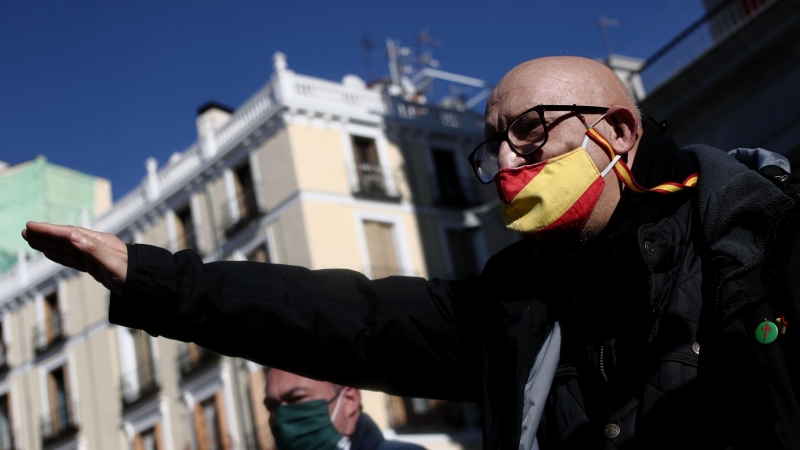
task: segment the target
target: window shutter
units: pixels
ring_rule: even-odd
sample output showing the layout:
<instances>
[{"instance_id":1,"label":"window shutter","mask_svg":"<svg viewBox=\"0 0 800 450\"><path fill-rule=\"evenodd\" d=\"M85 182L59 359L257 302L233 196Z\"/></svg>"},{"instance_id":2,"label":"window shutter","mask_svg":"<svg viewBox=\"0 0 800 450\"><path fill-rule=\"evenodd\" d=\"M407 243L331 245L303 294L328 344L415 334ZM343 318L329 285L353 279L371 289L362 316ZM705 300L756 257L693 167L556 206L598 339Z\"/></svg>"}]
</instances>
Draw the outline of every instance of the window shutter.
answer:
<instances>
[{"instance_id":1,"label":"window shutter","mask_svg":"<svg viewBox=\"0 0 800 450\"><path fill-rule=\"evenodd\" d=\"M161 424L157 422L154 426L154 433L156 448L158 450L163 450L164 448L162 441Z\"/></svg>"},{"instance_id":2,"label":"window shutter","mask_svg":"<svg viewBox=\"0 0 800 450\"><path fill-rule=\"evenodd\" d=\"M137 434L134 436L133 443L133 450L144 450L143 444L142 442L142 438L141 434Z\"/></svg>"},{"instance_id":3,"label":"window shutter","mask_svg":"<svg viewBox=\"0 0 800 450\"><path fill-rule=\"evenodd\" d=\"M58 412L59 412L57 396L57 383L54 375L51 371L47 376L47 377L50 411L50 419L51 425L50 429L51 433L56 433L59 429L59 419Z\"/></svg>"},{"instance_id":4,"label":"window shutter","mask_svg":"<svg viewBox=\"0 0 800 450\"><path fill-rule=\"evenodd\" d=\"M194 407L194 420L197 445L197 450L209 450L208 440L205 422L202 405L200 403L196 403Z\"/></svg>"},{"instance_id":5,"label":"window shutter","mask_svg":"<svg viewBox=\"0 0 800 450\"><path fill-rule=\"evenodd\" d=\"M269 413L266 409L263 402L266 388L266 373L262 370L250 372L250 392L253 415L253 419L258 450L266 450L274 448L272 435L269 426Z\"/></svg>"},{"instance_id":6,"label":"window shutter","mask_svg":"<svg viewBox=\"0 0 800 450\"><path fill-rule=\"evenodd\" d=\"M227 421L224 404L224 399L221 391L218 391L215 395L215 404L217 411L217 415L219 423L220 440L221 440L223 450L230 450L232 449L230 437L227 425Z\"/></svg>"}]
</instances>

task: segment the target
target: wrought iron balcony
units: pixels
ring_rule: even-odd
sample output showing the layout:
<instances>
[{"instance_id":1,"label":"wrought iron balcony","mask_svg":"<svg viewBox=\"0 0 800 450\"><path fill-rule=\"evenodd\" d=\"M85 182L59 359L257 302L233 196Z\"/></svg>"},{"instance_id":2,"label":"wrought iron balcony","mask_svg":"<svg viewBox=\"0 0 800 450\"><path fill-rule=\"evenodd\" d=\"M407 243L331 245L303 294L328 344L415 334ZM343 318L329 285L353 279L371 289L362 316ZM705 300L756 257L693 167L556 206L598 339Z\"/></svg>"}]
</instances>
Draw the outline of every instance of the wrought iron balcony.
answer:
<instances>
[{"instance_id":1,"label":"wrought iron balcony","mask_svg":"<svg viewBox=\"0 0 800 450\"><path fill-rule=\"evenodd\" d=\"M179 370L183 378L188 377L212 365L220 359L220 355L217 353L195 344L187 344L181 346L179 351L178 360Z\"/></svg>"},{"instance_id":2,"label":"wrought iron balcony","mask_svg":"<svg viewBox=\"0 0 800 450\"><path fill-rule=\"evenodd\" d=\"M392 201L396 202L400 200L401 196L398 191L397 186L397 178L392 171L384 169L381 165L366 163L360 163L356 164L351 164L348 169L353 195L359 198L365 198L376 200Z\"/></svg>"},{"instance_id":3,"label":"wrought iron balcony","mask_svg":"<svg viewBox=\"0 0 800 450\"><path fill-rule=\"evenodd\" d=\"M150 397L159 391L161 386L157 375L155 366L152 364L144 367L138 368L134 371L122 375L121 381L122 397L123 408L137 403L142 400Z\"/></svg>"},{"instance_id":4,"label":"wrought iron balcony","mask_svg":"<svg viewBox=\"0 0 800 450\"><path fill-rule=\"evenodd\" d=\"M40 354L64 342L67 338L60 315L53 315L49 323L41 323L36 326L34 332L34 347L36 354Z\"/></svg>"},{"instance_id":5,"label":"wrought iron balcony","mask_svg":"<svg viewBox=\"0 0 800 450\"><path fill-rule=\"evenodd\" d=\"M225 236L230 236L253 223L266 214L259 205L255 190L257 187L251 190L248 190L227 203L222 209L222 224Z\"/></svg>"},{"instance_id":6,"label":"wrought iron balcony","mask_svg":"<svg viewBox=\"0 0 800 450\"><path fill-rule=\"evenodd\" d=\"M63 438L75 435L79 430L80 426L78 421L76 404L68 402L49 414L42 417L41 426L41 434L43 446L51 444Z\"/></svg>"}]
</instances>

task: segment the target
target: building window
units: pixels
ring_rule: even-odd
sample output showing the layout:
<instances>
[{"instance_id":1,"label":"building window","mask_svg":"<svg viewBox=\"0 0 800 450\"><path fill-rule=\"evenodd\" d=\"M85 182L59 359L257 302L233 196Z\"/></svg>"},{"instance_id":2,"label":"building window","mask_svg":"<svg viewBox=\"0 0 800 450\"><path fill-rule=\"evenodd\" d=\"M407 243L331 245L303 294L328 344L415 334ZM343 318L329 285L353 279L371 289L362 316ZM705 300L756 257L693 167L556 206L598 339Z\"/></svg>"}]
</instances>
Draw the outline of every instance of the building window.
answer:
<instances>
[{"instance_id":1,"label":"building window","mask_svg":"<svg viewBox=\"0 0 800 450\"><path fill-rule=\"evenodd\" d=\"M46 375L49 407L49 414L43 417L42 430L42 438L45 443L49 443L69 434L76 432L78 427L72 402L69 387L67 366L65 365L53 370Z\"/></svg>"},{"instance_id":2,"label":"building window","mask_svg":"<svg viewBox=\"0 0 800 450\"><path fill-rule=\"evenodd\" d=\"M251 408L253 415L253 430L247 440L247 448L257 450L274 450L274 443L271 431L269 425L269 413L264 406L264 400L266 389L266 369L250 371L250 382L249 391L251 404Z\"/></svg>"},{"instance_id":3,"label":"building window","mask_svg":"<svg viewBox=\"0 0 800 450\"><path fill-rule=\"evenodd\" d=\"M194 416L195 430L198 450L230 450L231 446L226 424L224 403L223 399L222 392L218 391L215 395L206 400L195 405L194 412Z\"/></svg>"},{"instance_id":4,"label":"building window","mask_svg":"<svg viewBox=\"0 0 800 450\"><path fill-rule=\"evenodd\" d=\"M178 250L182 250L187 249L196 250L198 249L195 232L194 221L193 221L191 208L188 204L175 212L175 223L176 245Z\"/></svg>"},{"instance_id":5,"label":"building window","mask_svg":"<svg viewBox=\"0 0 800 450\"><path fill-rule=\"evenodd\" d=\"M370 262L370 266L368 271L373 279L383 278L395 275L400 275L401 273L394 241L394 228L393 224L374 221L363 221Z\"/></svg>"},{"instance_id":6,"label":"building window","mask_svg":"<svg viewBox=\"0 0 800 450\"><path fill-rule=\"evenodd\" d=\"M135 368L131 371L123 374L122 382L123 406L129 406L158 391L159 385L156 375L151 340L148 334L140 330L128 329L122 331L129 334L133 344L133 351L135 359Z\"/></svg>"},{"instance_id":7,"label":"building window","mask_svg":"<svg viewBox=\"0 0 800 450\"><path fill-rule=\"evenodd\" d=\"M455 156L453 151L438 149L433 149L432 154L438 190L438 203L444 206L461 207L468 206L466 191L468 185L464 181L459 174L456 163Z\"/></svg>"},{"instance_id":8,"label":"building window","mask_svg":"<svg viewBox=\"0 0 800 450\"><path fill-rule=\"evenodd\" d=\"M461 279L478 274L480 270L477 260L477 255L475 245L476 236L478 232L477 228L456 229L450 228L446 230L446 237L450 255L450 259L453 272L451 276L456 279Z\"/></svg>"},{"instance_id":9,"label":"building window","mask_svg":"<svg viewBox=\"0 0 800 450\"><path fill-rule=\"evenodd\" d=\"M387 182L390 175L382 166L379 159L376 143L374 139L356 136L351 136L351 140L353 151L354 168L351 172L355 177L353 185L354 191L354 195L364 197L375 199L398 200L399 196L393 188L391 189Z\"/></svg>"},{"instance_id":10,"label":"building window","mask_svg":"<svg viewBox=\"0 0 800 450\"><path fill-rule=\"evenodd\" d=\"M235 208L230 205L225 206L222 217L226 218L226 222L224 225L225 232L229 235L237 231L250 224L264 214L258 204L256 191L257 187L255 183L249 161L245 161L232 171L235 196L231 201L235 203Z\"/></svg>"},{"instance_id":11,"label":"building window","mask_svg":"<svg viewBox=\"0 0 800 450\"><path fill-rule=\"evenodd\" d=\"M161 441L161 435L160 424L157 423L152 427L135 435L133 441L133 450L162 450L163 448Z\"/></svg>"},{"instance_id":12,"label":"building window","mask_svg":"<svg viewBox=\"0 0 800 450\"><path fill-rule=\"evenodd\" d=\"M43 298L42 304L43 310L43 322L38 325L35 338L36 340L35 347L37 352L40 353L45 351L64 340L65 336L59 298L57 291Z\"/></svg>"},{"instance_id":13,"label":"building window","mask_svg":"<svg viewBox=\"0 0 800 450\"><path fill-rule=\"evenodd\" d=\"M217 353L200 346L194 343L190 342L180 346L178 361L181 375L187 377L209 366L214 362L219 360L220 355Z\"/></svg>"},{"instance_id":14,"label":"building window","mask_svg":"<svg viewBox=\"0 0 800 450\"><path fill-rule=\"evenodd\" d=\"M8 348L4 338L5 334L4 324L1 318L0 320L0 372L5 370L9 368L8 352Z\"/></svg>"},{"instance_id":15,"label":"building window","mask_svg":"<svg viewBox=\"0 0 800 450\"><path fill-rule=\"evenodd\" d=\"M240 215L240 220L247 220L257 215L259 210L256 197L255 186L249 161L241 165L233 171L236 190L237 199Z\"/></svg>"},{"instance_id":16,"label":"building window","mask_svg":"<svg viewBox=\"0 0 800 450\"><path fill-rule=\"evenodd\" d=\"M14 440L13 429L9 397L9 394L0 396L0 450L11 450L15 449Z\"/></svg>"}]
</instances>

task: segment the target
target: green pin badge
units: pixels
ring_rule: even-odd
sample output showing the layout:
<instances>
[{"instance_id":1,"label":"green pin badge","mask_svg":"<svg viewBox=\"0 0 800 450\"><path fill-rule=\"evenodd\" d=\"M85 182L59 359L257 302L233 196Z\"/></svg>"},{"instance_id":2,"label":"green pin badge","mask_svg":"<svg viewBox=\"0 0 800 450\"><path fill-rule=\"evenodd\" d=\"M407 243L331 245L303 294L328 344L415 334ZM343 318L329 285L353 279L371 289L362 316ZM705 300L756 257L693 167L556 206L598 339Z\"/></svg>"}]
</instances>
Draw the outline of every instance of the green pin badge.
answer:
<instances>
[{"instance_id":1,"label":"green pin badge","mask_svg":"<svg viewBox=\"0 0 800 450\"><path fill-rule=\"evenodd\" d=\"M756 340L760 343L765 344L769 344L775 341L779 334L777 325L771 321L765 320L756 327L755 334Z\"/></svg>"}]
</instances>

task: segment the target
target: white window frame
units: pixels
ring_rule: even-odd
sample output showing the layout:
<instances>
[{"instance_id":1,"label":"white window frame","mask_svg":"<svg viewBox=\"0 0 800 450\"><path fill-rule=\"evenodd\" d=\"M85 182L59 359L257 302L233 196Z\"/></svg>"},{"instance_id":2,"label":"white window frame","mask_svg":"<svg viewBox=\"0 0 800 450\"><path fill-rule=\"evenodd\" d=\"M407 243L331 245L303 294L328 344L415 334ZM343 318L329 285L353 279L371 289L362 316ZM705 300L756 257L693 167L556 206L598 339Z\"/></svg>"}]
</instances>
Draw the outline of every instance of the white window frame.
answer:
<instances>
[{"instance_id":1,"label":"white window frame","mask_svg":"<svg viewBox=\"0 0 800 450\"><path fill-rule=\"evenodd\" d=\"M397 254L399 267L402 275L413 275L412 263L408 239L404 225L402 216L363 211L354 211L356 226L362 262L364 262L364 273L368 278L372 279L372 267L364 224L365 221L370 221L383 223L392 225L393 241Z\"/></svg>"},{"instance_id":2,"label":"white window frame","mask_svg":"<svg viewBox=\"0 0 800 450\"><path fill-rule=\"evenodd\" d=\"M49 394L47 380L47 376L50 372L66 365L68 372L68 379L70 392L69 405L76 421L81 425L80 402L77 383L77 375L72 351L68 350L44 363L39 367L39 375L42 412L42 417L46 417L50 416ZM69 444L76 443L75 447L68 447L69 443L65 448L77 448L77 440Z\"/></svg>"},{"instance_id":3,"label":"white window frame","mask_svg":"<svg viewBox=\"0 0 800 450\"><path fill-rule=\"evenodd\" d=\"M131 373L139 371L138 364L135 353L135 345L130 331L140 331L120 326L116 326L120 359L120 369L123 378ZM158 358L157 339L148 334L146 335L149 340L151 352L151 365L153 368L153 375L156 383L161 384L160 372L157 365ZM138 380L137 378L135 389L139 392ZM120 389L124 388L121 383Z\"/></svg>"},{"instance_id":4,"label":"white window frame","mask_svg":"<svg viewBox=\"0 0 800 450\"><path fill-rule=\"evenodd\" d=\"M135 436L153 427L160 423L162 432L161 441L164 450L173 450L173 443L171 427L169 417L168 402L166 398L162 397L157 397L149 402L140 406L133 410L126 413L122 418L123 424L129 449L133 450L134 440Z\"/></svg>"},{"instance_id":5,"label":"white window frame","mask_svg":"<svg viewBox=\"0 0 800 450\"><path fill-rule=\"evenodd\" d=\"M381 129L355 124L348 123L343 125L341 136L343 147L345 160L352 192L357 192L359 188L358 181L358 175L355 168L354 149L352 143L353 136L374 139L381 169L385 173L384 179L386 186L386 193L390 196L397 196L399 192L393 175L392 168L389 160L388 141L385 135Z\"/></svg>"},{"instance_id":6,"label":"white window frame","mask_svg":"<svg viewBox=\"0 0 800 450\"><path fill-rule=\"evenodd\" d=\"M45 297L55 292L57 296L60 318L61 332L63 336L68 336L67 315L67 309L66 305L67 301L67 279L59 278L56 283L55 289L51 289L35 293L35 300L36 315L37 331L37 344L41 347L46 344L44 334L38 329L44 325L44 301Z\"/></svg>"},{"instance_id":7,"label":"white window frame","mask_svg":"<svg viewBox=\"0 0 800 450\"><path fill-rule=\"evenodd\" d=\"M189 412L192 448L196 450L198 448L197 433L194 422L194 406L212 397L218 392L222 392L225 406L225 416L228 430L233 448L238 448L238 433L235 431L239 429L237 417L234 413L233 393L228 374L228 363L222 363L203 374L182 385L183 392L182 396Z\"/></svg>"}]
</instances>

